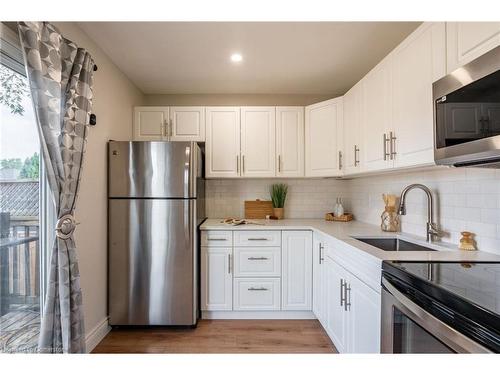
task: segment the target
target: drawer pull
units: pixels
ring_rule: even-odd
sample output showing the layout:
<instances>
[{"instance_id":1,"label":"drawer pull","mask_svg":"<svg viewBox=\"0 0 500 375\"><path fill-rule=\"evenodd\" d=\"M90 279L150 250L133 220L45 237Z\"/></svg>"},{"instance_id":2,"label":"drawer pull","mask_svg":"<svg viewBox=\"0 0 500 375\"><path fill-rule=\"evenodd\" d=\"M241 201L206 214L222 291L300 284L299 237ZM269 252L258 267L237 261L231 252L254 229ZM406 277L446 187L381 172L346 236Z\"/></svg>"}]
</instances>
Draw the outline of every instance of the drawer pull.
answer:
<instances>
[{"instance_id":1,"label":"drawer pull","mask_svg":"<svg viewBox=\"0 0 500 375\"><path fill-rule=\"evenodd\" d=\"M270 258L264 257L249 257L248 260L267 260Z\"/></svg>"},{"instance_id":2,"label":"drawer pull","mask_svg":"<svg viewBox=\"0 0 500 375\"><path fill-rule=\"evenodd\" d=\"M247 291L265 291L269 290L266 288L262 288L264 287L256 288L252 287L247 289L249 290Z\"/></svg>"},{"instance_id":3,"label":"drawer pull","mask_svg":"<svg viewBox=\"0 0 500 375\"><path fill-rule=\"evenodd\" d=\"M227 239L225 238L208 238L208 241L227 241Z\"/></svg>"},{"instance_id":4,"label":"drawer pull","mask_svg":"<svg viewBox=\"0 0 500 375\"><path fill-rule=\"evenodd\" d=\"M248 238L249 241L266 241L269 239L267 238Z\"/></svg>"}]
</instances>

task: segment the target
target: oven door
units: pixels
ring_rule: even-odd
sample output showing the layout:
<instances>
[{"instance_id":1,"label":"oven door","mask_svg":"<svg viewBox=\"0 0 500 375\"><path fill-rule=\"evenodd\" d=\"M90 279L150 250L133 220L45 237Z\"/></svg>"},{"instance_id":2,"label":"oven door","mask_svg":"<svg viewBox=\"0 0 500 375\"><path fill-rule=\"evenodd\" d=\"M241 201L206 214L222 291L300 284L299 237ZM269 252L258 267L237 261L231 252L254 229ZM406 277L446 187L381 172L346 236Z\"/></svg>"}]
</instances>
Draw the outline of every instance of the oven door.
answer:
<instances>
[{"instance_id":1,"label":"oven door","mask_svg":"<svg viewBox=\"0 0 500 375\"><path fill-rule=\"evenodd\" d=\"M490 351L441 321L416 304L401 292L385 278L382 278L382 316L381 339L381 353L486 353Z\"/></svg>"}]
</instances>

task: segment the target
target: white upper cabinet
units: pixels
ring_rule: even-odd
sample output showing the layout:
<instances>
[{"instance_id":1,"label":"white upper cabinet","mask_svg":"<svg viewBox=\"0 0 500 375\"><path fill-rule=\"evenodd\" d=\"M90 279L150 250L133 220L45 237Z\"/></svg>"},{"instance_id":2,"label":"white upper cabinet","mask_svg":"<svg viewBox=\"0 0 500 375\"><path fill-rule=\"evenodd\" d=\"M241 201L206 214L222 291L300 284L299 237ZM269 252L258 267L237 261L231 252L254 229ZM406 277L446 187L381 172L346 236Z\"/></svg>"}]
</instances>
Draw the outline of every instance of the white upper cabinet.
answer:
<instances>
[{"instance_id":1,"label":"white upper cabinet","mask_svg":"<svg viewBox=\"0 0 500 375\"><path fill-rule=\"evenodd\" d=\"M312 260L313 256L312 251L312 231L282 231L282 310L312 310Z\"/></svg>"},{"instance_id":2,"label":"white upper cabinet","mask_svg":"<svg viewBox=\"0 0 500 375\"><path fill-rule=\"evenodd\" d=\"M343 115L343 97L337 98L314 104L306 107L305 112L305 175L309 177L329 177L341 175L341 159L340 155L343 141L342 137Z\"/></svg>"},{"instance_id":3,"label":"white upper cabinet","mask_svg":"<svg viewBox=\"0 0 500 375\"><path fill-rule=\"evenodd\" d=\"M344 130L344 174L350 174L358 173L362 170L361 149L361 133L363 117L363 81L361 81L345 94L344 99L344 120L343 124Z\"/></svg>"},{"instance_id":4,"label":"white upper cabinet","mask_svg":"<svg viewBox=\"0 0 500 375\"><path fill-rule=\"evenodd\" d=\"M304 107L276 107L276 139L277 171L276 176L281 177L304 177Z\"/></svg>"},{"instance_id":5,"label":"white upper cabinet","mask_svg":"<svg viewBox=\"0 0 500 375\"><path fill-rule=\"evenodd\" d=\"M159 141L168 140L167 130L169 118L169 107L135 107L134 110L133 136L133 140L140 141Z\"/></svg>"},{"instance_id":6,"label":"white upper cabinet","mask_svg":"<svg viewBox=\"0 0 500 375\"><path fill-rule=\"evenodd\" d=\"M363 170L372 171L388 169L393 167L390 152L390 133L392 126L392 104L391 81L391 71L392 67L390 58L386 58L363 78L363 123L361 133L361 140L362 148L361 152L363 160Z\"/></svg>"},{"instance_id":7,"label":"white upper cabinet","mask_svg":"<svg viewBox=\"0 0 500 375\"><path fill-rule=\"evenodd\" d=\"M240 176L240 111L240 107L206 107L206 177L236 177Z\"/></svg>"},{"instance_id":8,"label":"white upper cabinet","mask_svg":"<svg viewBox=\"0 0 500 375\"><path fill-rule=\"evenodd\" d=\"M185 107L170 107L170 117L169 140L174 141L196 141L201 142L205 141L205 107L197 107L187 106Z\"/></svg>"},{"instance_id":9,"label":"white upper cabinet","mask_svg":"<svg viewBox=\"0 0 500 375\"><path fill-rule=\"evenodd\" d=\"M241 176L248 177L275 177L276 140L275 107L241 107Z\"/></svg>"},{"instance_id":10,"label":"white upper cabinet","mask_svg":"<svg viewBox=\"0 0 500 375\"><path fill-rule=\"evenodd\" d=\"M446 74L445 23L426 23L414 32L394 50L392 57L392 65L393 69L392 82L393 134L394 138L389 146L392 147L394 163L394 167L404 167L434 164L434 148L432 83Z\"/></svg>"},{"instance_id":11,"label":"white upper cabinet","mask_svg":"<svg viewBox=\"0 0 500 375\"><path fill-rule=\"evenodd\" d=\"M500 22L446 22L447 64L447 72L450 73L456 69L466 64L492 49L500 45Z\"/></svg>"}]
</instances>

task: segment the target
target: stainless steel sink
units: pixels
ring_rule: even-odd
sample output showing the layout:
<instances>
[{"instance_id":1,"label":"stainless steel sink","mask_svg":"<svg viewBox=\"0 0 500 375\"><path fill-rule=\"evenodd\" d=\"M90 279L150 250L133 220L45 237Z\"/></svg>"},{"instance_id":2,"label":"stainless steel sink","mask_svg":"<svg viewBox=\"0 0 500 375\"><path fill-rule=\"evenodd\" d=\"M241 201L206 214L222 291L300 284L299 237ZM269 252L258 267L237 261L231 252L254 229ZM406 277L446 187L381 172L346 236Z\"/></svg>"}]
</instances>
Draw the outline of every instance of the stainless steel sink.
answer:
<instances>
[{"instance_id":1,"label":"stainless steel sink","mask_svg":"<svg viewBox=\"0 0 500 375\"><path fill-rule=\"evenodd\" d=\"M402 240L398 238L359 238L355 237L355 239L373 246L385 251L437 251L434 249L430 248Z\"/></svg>"}]
</instances>

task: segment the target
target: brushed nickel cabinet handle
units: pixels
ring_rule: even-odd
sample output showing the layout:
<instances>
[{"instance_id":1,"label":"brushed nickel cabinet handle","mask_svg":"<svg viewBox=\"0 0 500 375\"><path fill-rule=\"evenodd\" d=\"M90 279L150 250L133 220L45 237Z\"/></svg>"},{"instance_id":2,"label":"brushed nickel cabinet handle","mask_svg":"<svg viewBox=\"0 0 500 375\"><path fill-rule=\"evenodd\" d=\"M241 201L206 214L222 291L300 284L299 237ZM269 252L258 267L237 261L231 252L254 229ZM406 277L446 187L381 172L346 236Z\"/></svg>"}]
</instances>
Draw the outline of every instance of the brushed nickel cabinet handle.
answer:
<instances>
[{"instance_id":1,"label":"brushed nickel cabinet handle","mask_svg":"<svg viewBox=\"0 0 500 375\"><path fill-rule=\"evenodd\" d=\"M395 159L396 153L397 155L395 148L395 143L396 139L397 139L392 131L390 133L390 156L391 160Z\"/></svg>"},{"instance_id":2,"label":"brushed nickel cabinet handle","mask_svg":"<svg viewBox=\"0 0 500 375\"><path fill-rule=\"evenodd\" d=\"M343 279L340 279L340 306L343 306L344 300L344 284Z\"/></svg>"},{"instance_id":3,"label":"brushed nickel cabinet handle","mask_svg":"<svg viewBox=\"0 0 500 375\"><path fill-rule=\"evenodd\" d=\"M345 295L344 299L345 305L344 304L345 310L346 311L350 311L351 301L351 288L349 283L348 285L346 280L344 290Z\"/></svg>"},{"instance_id":4,"label":"brushed nickel cabinet handle","mask_svg":"<svg viewBox=\"0 0 500 375\"><path fill-rule=\"evenodd\" d=\"M356 145L354 145L354 165L355 167L359 165L359 160L358 156L359 156L358 154L360 150L358 146Z\"/></svg>"},{"instance_id":5,"label":"brushed nickel cabinet handle","mask_svg":"<svg viewBox=\"0 0 500 375\"><path fill-rule=\"evenodd\" d=\"M338 152L339 162L339 170L342 170L342 151L340 151Z\"/></svg>"},{"instance_id":6,"label":"brushed nickel cabinet handle","mask_svg":"<svg viewBox=\"0 0 500 375\"><path fill-rule=\"evenodd\" d=\"M227 241L227 239L225 238L207 238L208 241Z\"/></svg>"},{"instance_id":7,"label":"brushed nickel cabinet handle","mask_svg":"<svg viewBox=\"0 0 500 375\"><path fill-rule=\"evenodd\" d=\"M387 159L390 155L387 151L387 143L389 140L385 132L383 135L383 150L384 160L388 160Z\"/></svg>"},{"instance_id":8,"label":"brushed nickel cabinet handle","mask_svg":"<svg viewBox=\"0 0 500 375\"><path fill-rule=\"evenodd\" d=\"M264 257L249 257L246 259L251 260L267 260L270 258Z\"/></svg>"},{"instance_id":9,"label":"brushed nickel cabinet handle","mask_svg":"<svg viewBox=\"0 0 500 375\"><path fill-rule=\"evenodd\" d=\"M247 291L267 291L268 289L263 287L257 288L252 287L247 289L249 290Z\"/></svg>"},{"instance_id":10,"label":"brushed nickel cabinet handle","mask_svg":"<svg viewBox=\"0 0 500 375\"><path fill-rule=\"evenodd\" d=\"M268 238L248 238L248 241L268 241Z\"/></svg>"},{"instance_id":11,"label":"brushed nickel cabinet handle","mask_svg":"<svg viewBox=\"0 0 500 375\"><path fill-rule=\"evenodd\" d=\"M278 155L278 172L281 173L281 155Z\"/></svg>"},{"instance_id":12,"label":"brushed nickel cabinet handle","mask_svg":"<svg viewBox=\"0 0 500 375\"><path fill-rule=\"evenodd\" d=\"M231 274L231 254L228 254L228 274Z\"/></svg>"},{"instance_id":13,"label":"brushed nickel cabinet handle","mask_svg":"<svg viewBox=\"0 0 500 375\"><path fill-rule=\"evenodd\" d=\"M242 173L246 172L245 171L245 155L242 155Z\"/></svg>"},{"instance_id":14,"label":"brushed nickel cabinet handle","mask_svg":"<svg viewBox=\"0 0 500 375\"><path fill-rule=\"evenodd\" d=\"M320 242L319 245L319 265L320 263L321 265L324 260L322 252L324 248L322 244Z\"/></svg>"},{"instance_id":15,"label":"brushed nickel cabinet handle","mask_svg":"<svg viewBox=\"0 0 500 375\"><path fill-rule=\"evenodd\" d=\"M236 167L237 174L239 174L239 157L240 156L236 155L236 165L237 169Z\"/></svg>"}]
</instances>

